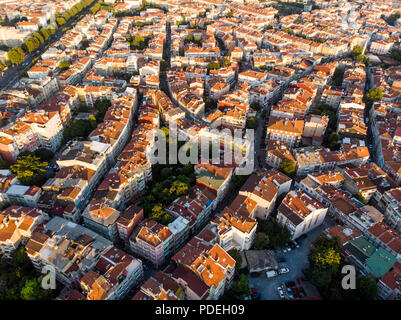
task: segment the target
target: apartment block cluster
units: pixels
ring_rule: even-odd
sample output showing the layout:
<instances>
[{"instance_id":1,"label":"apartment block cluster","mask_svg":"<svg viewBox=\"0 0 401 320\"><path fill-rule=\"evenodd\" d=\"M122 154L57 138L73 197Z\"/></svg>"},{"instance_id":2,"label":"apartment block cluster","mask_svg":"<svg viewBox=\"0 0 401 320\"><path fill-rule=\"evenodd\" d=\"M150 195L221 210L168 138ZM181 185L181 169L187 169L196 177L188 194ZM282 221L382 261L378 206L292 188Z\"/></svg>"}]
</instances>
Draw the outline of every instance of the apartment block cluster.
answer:
<instances>
[{"instance_id":1,"label":"apartment block cluster","mask_svg":"<svg viewBox=\"0 0 401 320\"><path fill-rule=\"evenodd\" d=\"M367 121L364 117L365 105L362 101L366 78L364 68L360 65L350 67L346 61L342 66L342 61L338 63L321 64L314 67L311 73L297 82L293 82L284 92L283 99L271 108L266 137L267 143L266 161L268 165L278 168L285 159L295 163L296 175L302 177L312 172L333 169L337 165L360 165L366 163L369 159L370 154L367 144ZM328 106L331 111L337 116L336 131L339 136L339 151L332 150L322 145L327 130L334 130L329 128L329 117L306 112L310 111L311 106L317 107L323 103ZM345 69L343 78L342 87L333 87L330 83L337 65ZM310 88L307 92L305 88Z\"/></svg>"},{"instance_id":2,"label":"apartment block cluster","mask_svg":"<svg viewBox=\"0 0 401 320\"><path fill-rule=\"evenodd\" d=\"M273 212L277 223L287 228L293 241L320 226L326 218L339 224L324 231L327 236L341 238L343 258L356 266L361 273L373 276L379 284L379 297L391 300L401 295L401 129L398 113L401 102L400 67L387 56L391 51L400 47L401 26L391 26L383 19L397 11L391 1L354 3L315 1L318 8L277 18L278 10L266 3L255 1L203 0L191 2L178 0L153 0L147 5L137 0L118 1L106 0L113 9L85 15L42 53L40 59L8 89L0 92L0 156L12 165L23 151L52 150L57 170L41 187L23 185L9 169L0 169L0 202L11 204L0 212L0 254L7 258L22 244L39 274L44 268L54 268L58 282L64 286L57 299L65 300L105 300L110 299L157 300L217 300L234 284L236 262L228 252L233 249L244 251L252 249L259 221L269 220ZM173 220L165 225L148 217L140 204L152 179L152 167L158 140L155 133L175 125L178 135L197 142L207 138L219 149L220 162L194 164L195 182L188 191L162 208ZM19 5L10 0L0 8L9 19L25 17L16 27L15 38L0 38L5 45L20 43L26 34L46 26L56 12L63 12L76 2L29 1ZM255 157L255 168L237 192L233 188L234 181L246 159L225 163L222 156L227 146ZM62 143L64 131L76 120L89 120L94 127L87 137ZM250 120L259 121L254 141L228 141L224 136L238 128L246 138ZM384 96L368 110L364 97L368 89L381 87ZM346 56L358 45L370 61L369 67ZM97 104L106 102L109 106L101 120L93 121ZM281 172L284 160L293 162L296 170L292 178ZM336 146L328 148L327 140L339 136ZM339 71L343 73L341 85L336 84ZM264 130L266 140L257 145ZM152 276L144 277L150 267Z\"/></svg>"},{"instance_id":3,"label":"apartment block cluster","mask_svg":"<svg viewBox=\"0 0 401 320\"><path fill-rule=\"evenodd\" d=\"M42 27L46 28L51 26L56 17L56 13L64 13L80 2L80 0L69 0L61 2L53 0L49 1L36 1L30 0L22 2L11 0L9 1L4 1L0 9L0 16L5 20L13 21L16 20L15 26L4 26L0 27L0 44L5 45L11 48L22 44L32 33L37 31Z\"/></svg>"}]
</instances>

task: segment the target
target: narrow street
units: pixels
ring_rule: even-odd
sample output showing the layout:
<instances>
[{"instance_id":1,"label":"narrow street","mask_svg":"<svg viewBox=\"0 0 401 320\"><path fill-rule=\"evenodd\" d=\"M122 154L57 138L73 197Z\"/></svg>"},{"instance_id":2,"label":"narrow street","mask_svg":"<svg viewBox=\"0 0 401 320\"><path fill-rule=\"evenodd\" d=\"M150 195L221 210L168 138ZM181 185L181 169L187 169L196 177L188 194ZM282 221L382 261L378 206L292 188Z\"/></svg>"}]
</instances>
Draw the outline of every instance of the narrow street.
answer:
<instances>
[{"instance_id":1,"label":"narrow street","mask_svg":"<svg viewBox=\"0 0 401 320\"><path fill-rule=\"evenodd\" d=\"M48 48L51 44L59 40L62 36L64 34L62 30L71 27L72 23L77 22L77 17L88 14L91 7L99 1L94 1L91 5L84 9L75 17L69 20L68 22L57 29L54 35L53 35L46 41L42 44L34 51L25 55L25 60L21 64L8 68L3 74L0 78L0 90L7 90L11 88L18 80L21 74L28 71L31 67L33 60L40 57Z\"/></svg>"}]
</instances>

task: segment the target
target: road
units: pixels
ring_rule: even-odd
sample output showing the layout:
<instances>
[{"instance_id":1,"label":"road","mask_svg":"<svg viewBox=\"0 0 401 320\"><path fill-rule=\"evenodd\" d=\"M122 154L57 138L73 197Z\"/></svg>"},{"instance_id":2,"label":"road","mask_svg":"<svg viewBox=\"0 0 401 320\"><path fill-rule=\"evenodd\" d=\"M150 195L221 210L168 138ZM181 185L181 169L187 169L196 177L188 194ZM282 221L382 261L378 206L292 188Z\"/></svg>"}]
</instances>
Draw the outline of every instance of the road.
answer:
<instances>
[{"instance_id":1,"label":"road","mask_svg":"<svg viewBox=\"0 0 401 320\"><path fill-rule=\"evenodd\" d=\"M31 67L33 60L41 56L47 49L49 45L57 41L62 37L63 33L63 29L71 26L74 22L78 21L78 17L86 15L89 11L92 6L99 1L94 1L90 6L80 12L77 16L70 20L64 25L58 28L54 34L49 39L39 46L36 50L29 54L25 54L25 60L21 64L8 68L3 74L0 78L0 89L5 90L10 89L17 81L22 73L27 72Z\"/></svg>"},{"instance_id":2,"label":"road","mask_svg":"<svg viewBox=\"0 0 401 320\"><path fill-rule=\"evenodd\" d=\"M283 282L292 281L296 282L297 277L303 277L302 269L307 268L309 265L307 257L314 241L320 236L325 229L336 224L334 220L327 215L324 222L319 226L307 234L307 238L303 240L302 244L299 248L287 253L283 253L282 251L276 251L277 258L283 258L287 261L279 264L281 266L285 266L289 268L289 273L270 278L266 277L265 273L257 277L248 276L250 283L250 287L256 288L261 295L261 300L281 300L278 293L277 287Z\"/></svg>"}]
</instances>

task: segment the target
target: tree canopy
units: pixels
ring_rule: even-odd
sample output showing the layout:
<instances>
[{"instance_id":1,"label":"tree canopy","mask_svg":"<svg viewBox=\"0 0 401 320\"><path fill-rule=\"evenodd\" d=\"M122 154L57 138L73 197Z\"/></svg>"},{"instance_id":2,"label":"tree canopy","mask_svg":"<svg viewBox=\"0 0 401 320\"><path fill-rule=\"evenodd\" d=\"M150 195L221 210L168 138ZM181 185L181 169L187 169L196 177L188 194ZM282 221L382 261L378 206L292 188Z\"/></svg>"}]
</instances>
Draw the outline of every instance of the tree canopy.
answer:
<instances>
[{"instance_id":1,"label":"tree canopy","mask_svg":"<svg viewBox=\"0 0 401 320\"><path fill-rule=\"evenodd\" d=\"M295 174L295 165L296 165L294 161L287 159L286 159L282 161L279 168L285 174L291 177Z\"/></svg>"},{"instance_id":2,"label":"tree canopy","mask_svg":"<svg viewBox=\"0 0 401 320\"><path fill-rule=\"evenodd\" d=\"M23 62L25 56L23 50L19 47L14 47L7 53L9 61L14 64L19 64Z\"/></svg>"},{"instance_id":3,"label":"tree canopy","mask_svg":"<svg viewBox=\"0 0 401 320\"><path fill-rule=\"evenodd\" d=\"M27 156L18 157L16 164L10 166L10 169L24 185L33 186L33 185L40 186L45 182L46 178L45 169L48 165L48 162L41 161L39 157L31 155L25 155Z\"/></svg>"}]
</instances>

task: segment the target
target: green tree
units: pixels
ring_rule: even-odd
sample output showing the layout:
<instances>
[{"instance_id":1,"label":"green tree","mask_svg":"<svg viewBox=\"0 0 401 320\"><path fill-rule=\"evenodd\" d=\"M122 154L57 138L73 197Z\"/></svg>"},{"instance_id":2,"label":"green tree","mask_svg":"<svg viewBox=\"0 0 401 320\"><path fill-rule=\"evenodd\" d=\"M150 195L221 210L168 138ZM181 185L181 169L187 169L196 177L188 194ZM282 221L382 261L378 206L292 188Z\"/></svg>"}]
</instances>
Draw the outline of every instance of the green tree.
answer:
<instances>
[{"instance_id":1,"label":"green tree","mask_svg":"<svg viewBox=\"0 0 401 320\"><path fill-rule=\"evenodd\" d=\"M286 159L282 161L280 165L280 170L285 174L291 177L295 174L295 162L291 160L287 159Z\"/></svg>"},{"instance_id":2,"label":"green tree","mask_svg":"<svg viewBox=\"0 0 401 320\"><path fill-rule=\"evenodd\" d=\"M67 61L61 61L58 66L58 67L61 71L68 70L70 66L70 63Z\"/></svg>"},{"instance_id":3,"label":"green tree","mask_svg":"<svg viewBox=\"0 0 401 320\"><path fill-rule=\"evenodd\" d=\"M9 61L14 64L19 64L22 62L23 62L25 56L23 50L19 47L14 47L7 53Z\"/></svg>"},{"instance_id":4,"label":"green tree","mask_svg":"<svg viewBox=\"0 0 401 320\"><path fill-rule=\"evenodd\" d=\"M343 81L344 71L345 71L343 67L339 67L339 65L335 70L332 80L332 82L334 86L341 86Z\"/></svg>"},{"instance_id":5,"label":"green tree","mask_svg":"<svg viewBox=\"0 0 401 320\"><path fill-rule=\"evenodd\" d=\"M361 203L366 204L367 204L367 200L362 194L358 193L356 196L356 197Z\"/></svg>"},{"instance_id":6,"label":"green tree","mask_svg":"<svg viewBox=\"0 0 401 320\"><path fill-rule=\"evenodd\" d=\"M65 24L66 22L66 21L63 17L59 17L57 18L56 19L57 24L59 27Z\"/></svg>"},{"instance_id":7,"label":"green tree","mask_svg":"<svg viewBox=\"0 0 401 320\"><path fill-rule=\"evenodd\" d=\"M371 101L377 101L381 100L383 96L383 92L381 87L378 87L370 89L366 96L367 99Z\"/></svg>"},{"instance_id":8,"label":"green tree","mask_svg":"<svg viewBox=\"0 0 401 320\"><path fill-rule=\"evenodd\" d=\"M10 170L17 175L17 177L23 184L32 186L33 185L41 186L45 182L46 178L45 171L46 173L45 167L48 166L48 162L42 162L39 157L31 155L19 157L18 156L16 164L10 166Z\"/></svg>"},{"instance_id":9,"label":"green tree","mask_svg":"<svg viewBox=\"0 0 401 320\"><path fill-rule=\"evenodd\" d=\"M172 185L170 189L169 188L169 193L178 197L187 193L189 189L189 185L180 181L175 181Z\"/></svg>"},{"instance_id":10,"label":"green tree","mask_svg":"<svg viewBox=\"0 0 401 320\"><path fill-rule=\"evenodd\" d=\"M41 161L48 162L52 160L54 156L54 153L50 150L42 148L35 150L33 153L34 156L39 157Z\"/></svg>"},{"instance_id":11,"label":"green tree","mask_svg":"<svg viewBox=\"0 0 401 320\"><path fill-rule=\"evenodd\" d=\"M357 45L352 49L352 52L355 57L361 54L362 54L362 52L363 48L361 46Z\"/></svg>"},{"instance_id":12,"label":"green tree","mask_svg":"<svg viewBox=\"0 0 401 320\"><path fill-rule=\"evenodd\" d=\"M220 64L217 62L211 62L207 65L207 69L218 69L220 68Z\"/></svg>"},{"instance_id":13,"label":"green tree","mask_svg":"<svg viewBox=\"0 0 401 320\"><path fill-rule=\"evenodd\" d=\"M50 35L49 31L46 29L42 27L41 29L40 27L40 32L42 35L45 41L49 39Z\"/></svg>"},{"instance_id":14,"label":"green tree","mask_svg":"<svg viewBox=\"0 0 401 320\"><path fill-rule=\"evenodd\" d=\"M32 34L34 35L33 36L37 39L38 39L39 43L42 44L44 43L44 39L42 35L40 34L42 33L36 32Z\"/></svg>"},{"instance_id":15,"label":"green tree","mask_svg":"<svg viewBox=\"0 0 401 320\"><path fill-rule=\"evenodd\" d=\"M223 58L222 62L221 60L221 65L222 67L226 67L230 65L230 59L227 58Z\"/></svg>"},{"instance_id":16,"label":"green tree","mask_svg":"<svg viewBox=\"0 0 401 320\"><path fill-rule=\"evenodd\" d=\"M166 225L171 222L173 221L173 219L170 214L169 214L165 211L160 203L158 204L156 204L152 209L152 211L149 217L150 220L154 220L164 225Z\"/></svg>"},{"instance_id":17,"label":"green tree","mask_svg":"<svg viewBox=\"0 0 401 320\"><path fill-rule=\"evenodd\" d=\"M362 276L357 278L356 285L356 294L360 299L361 300L373 300L377 298L378 291L378 287L376 281L370 276Z\"/></svg>"},{"instance_id":18,"label":"green tree","mask_svg":"<svg viewBox=\"0 0 401 320\"><path fill-rule=\"evenodd\" d=\"M38 279L34 278L35 279L28 280L26 281L24 286L21 290L20 294L22 299L25 300L49 300L52 298L52 294L51 290L44 290L41 286L40 282L42 278Z\"/></svg>"},{"instance_id":19,"label":"green tree","mask_svg":"<svg viewBox=\"0 0 401 320\"><path fill-rule=\"evenodd\" d=\"M6 160L0 159L0 169L8 169L10 165Z\"/></svg>"},{"instance_id":20,"label":"green tree","mask_svg":"<svg viewBox=\"0 0 401 320\"><path fill-rule=\"evenodd\" d=\"M98 118L104 119L103 118L111 104L110 100L103 98L104 99L99 99L95 101L94 106L98 112Z\"/></svg>"},{"instance_id":21,"label":"green tree","mask_svg":"<svg viewBox=\"0 0 401 320\"><path fill-rule=\"evenodd\" d=\"M269 248L269 244L270 244L269 238L266 234L261 232L257 232L255 236L253 247L256 250L264 250Z\"/></svg>"},{"instance_id":22,"label":"green tree","mask_svg":"<svg viewBox=\"0 0 401 320\"><path fill-rule=\"evenodd\" d=\"M92 114L90 114L89 117L89 122L91 129L94 129L92 130L96 129L97 125L97 121L95 116Z\"/></svg>"},{"instance_id":23,"label":"green tree","mask_svg":"<svg viewBox=\"0 0 401 320\"><path fill-rule=\"evenodd\" d=\"M243 300L245 296L249 295L250 293L249 280L245 275L241 275L239 280L234 282L234 283L230 291L230 292L234 299L236 299Z\"/></svg>"},{"instance_id":24,"label":"green tree","mask_svg":"<svg viewBox=\"0 0 401 320\"><path fill-rule=\"evenodd\" d=\"M240 270L239 269L242 263L242 257L240 251L237 249L233 249L228 252L229 254L236 262L235 266L236 270Z\"/></svg>"},{"instance_id":25,"label":"green tree","mask_svg":"<svg viewBox=\"0 0 401 320\"><path fill-rule=\"evenodd\" d=\"M168 167L166 167L162 169L161 172L161 177L163 180L166 179L172 175L172 172L170 168Z\"/></svg>"},{"instance_id":26,"label":"green tree","mask_svg":"<svg viewBox=\"0 0 401 320\"><path fill-rule=\"evenodd\" d=\"M246 121L246 128L251 129L256 129L258 126L258 119L255 117L249 117Z\"/></svg>"},{"instance_id":27,"label":"green tree","mask_svg":"<svg viewBox=\"0 0 401 320\"><path fill-rule=\"evenodd\" d=\"M281 225L277 223L276 219L273 217L268 221L262 220L258 220L258 227L257 232L259 232L267 235L269 240L269 245L273 248L278 249L284 247L288 242L291 238L291 233L286 227Z\"/></svg>"}]
</instances>

